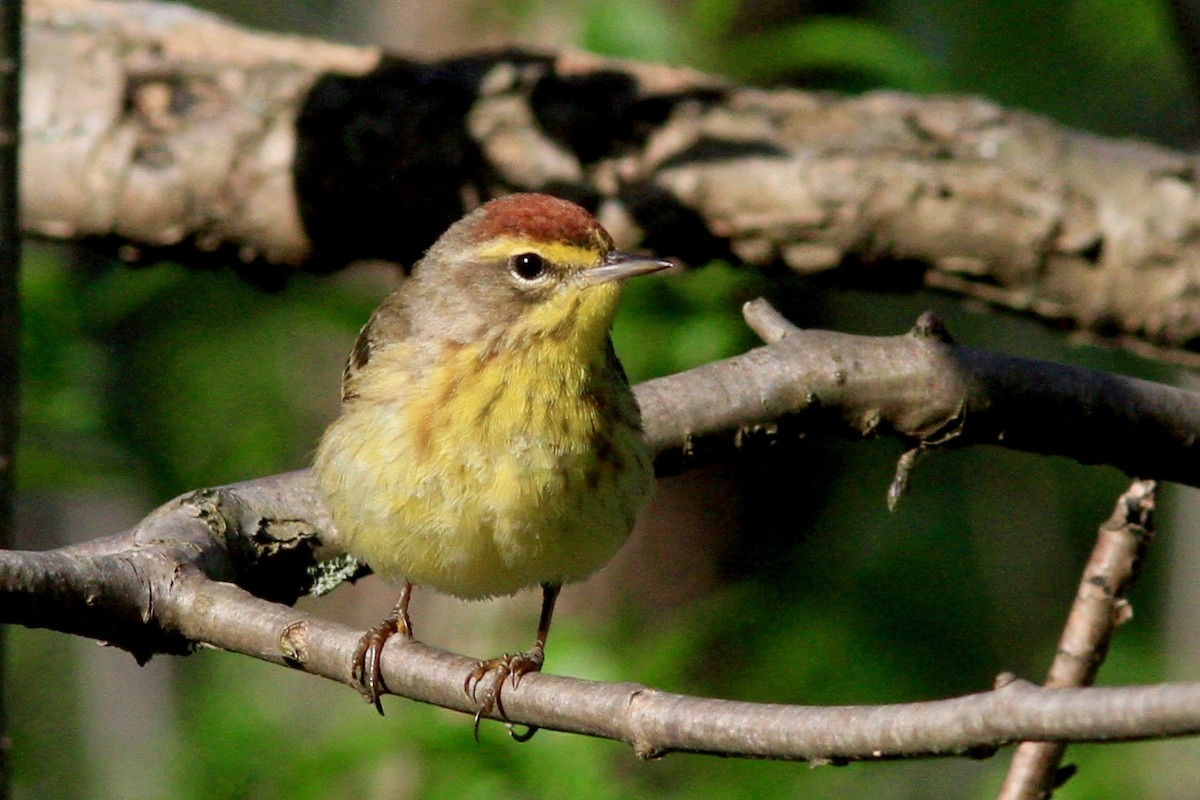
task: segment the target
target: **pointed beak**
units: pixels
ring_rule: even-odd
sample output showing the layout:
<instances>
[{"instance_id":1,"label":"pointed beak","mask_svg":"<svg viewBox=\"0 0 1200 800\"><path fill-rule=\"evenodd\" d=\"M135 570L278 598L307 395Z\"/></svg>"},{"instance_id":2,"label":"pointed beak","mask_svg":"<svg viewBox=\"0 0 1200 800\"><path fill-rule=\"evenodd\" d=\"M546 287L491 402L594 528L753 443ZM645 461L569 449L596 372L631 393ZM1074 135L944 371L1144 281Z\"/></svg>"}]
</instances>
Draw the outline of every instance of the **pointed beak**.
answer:
<instances>
[{"instance_id":1,"label":"pointed beak","mask_svg":"<svg viewBox=\"0 0 1200 800\"><path fill-rule=\"evenodd\" d=\"M611 250L599 265L585 271L582 275L588 284L597 284L620 280L661 271L676 266L673 262L663 259Z\"/></svg>"}]
</instances>

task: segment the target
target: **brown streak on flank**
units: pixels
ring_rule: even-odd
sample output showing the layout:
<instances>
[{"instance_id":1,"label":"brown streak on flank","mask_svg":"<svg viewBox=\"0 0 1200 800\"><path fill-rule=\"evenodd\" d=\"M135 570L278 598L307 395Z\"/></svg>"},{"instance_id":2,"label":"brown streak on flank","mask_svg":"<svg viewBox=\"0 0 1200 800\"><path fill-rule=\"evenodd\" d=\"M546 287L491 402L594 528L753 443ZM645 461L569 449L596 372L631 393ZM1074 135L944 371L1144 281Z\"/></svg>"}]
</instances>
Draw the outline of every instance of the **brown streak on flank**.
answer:
<instances>
[{"instance_id":1,"label":"brown streak on flank","mask_svg":"<svg viewBox=\"0 0 1200 800\"><path fill-rule=\"evenodd\" d=\"M476 417L476 425L481 426L485 425L492 414L496 405L500 400L504 393L505 385L498 385L493 390L480 409Z\"/></svg>"},{"instance_id":2,"label":"brown streak on flank","mask_svg":"<svg viewBox=\"0 0 1200 800\"><path fill-rule=\"evenodd\" d=\"M503 236L528 239L532 241L561 243L603 252L613 249L613 243L608 234L589 212L573 203L544 194L515 194L495 199L479 209L480 216L475 231L476 241L485 241Z\"/></svg>"},{"instance_id":3,"label":"brown streak on flank","mask_svg":"<svg viewBox=\"0 0 1200 800\"><path fill-rule=\"evenodd\" d=\"M571 434L574 428L574 424L568 415L557 415L557 433L566 440ZM548 424L551 420L549 414L547 418Z\"/></svg>"},{"instance_id":4,"label":"brown streak on flank","mask_svg":"<svg viewBox=\"0 0 1200 800\"><path fill-rule=\"evenodd\" d=\"M436 409L435 405L419 409L420 413L416 416L412 422L414 430L413 437L413 451L416 458L423 459L427 456L433 428L435 424Z\"/></svg>"}]
</instances>

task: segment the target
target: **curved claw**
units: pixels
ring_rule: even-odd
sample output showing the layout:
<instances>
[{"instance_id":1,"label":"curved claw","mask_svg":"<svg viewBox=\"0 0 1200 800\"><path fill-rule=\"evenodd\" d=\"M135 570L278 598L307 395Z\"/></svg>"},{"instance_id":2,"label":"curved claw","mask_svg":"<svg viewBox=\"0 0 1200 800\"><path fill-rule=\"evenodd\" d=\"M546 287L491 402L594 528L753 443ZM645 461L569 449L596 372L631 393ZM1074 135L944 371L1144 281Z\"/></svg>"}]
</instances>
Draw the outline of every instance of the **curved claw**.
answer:
<instances>
[{"instance_id":1,"label":"curved claw","mask_svg":"<svg viewBox=\"0 0 1200 800\"><path fill-rule=\"evenodd\" d=\"M541 729L535 725L527 725L526 730L522 733L517 733L514 724L510 723L507 726L510 736L515 742L520 743L528 742Z\"/></svg>"},{"instance_id":2,"label":"curved claw","mask_svg":"<svg viewBox=\"0 0 1200 800\"><path fill-rule=\"evenodd\" d=\"M479 732L480 724L484 708L479 706L474 716L473 723L473 737L477 745L480 743Z\"/></svg>"},{"instance_id":3,"label":"curved claw","mask_svg":"<svg viewBox=\"0 0 1200 800\"><path fill-rule=\"evenodd\" d=\"M474 718L474 735L477 742L481 718L495 710L500 718L508 724L510 735L518 742L529 741L539 728L530 725L525 733L518 734L514 731L503 705L502 697L505 680L510 678L513 689L517 688L522 678L528 673L541 671L544 661L545 645L556 600L561 588L559 584L544 583L542 587L543 599L537 634L533 648L527 652L504 655L500 657L478 662L464 680L463 690L478 705ZM478 689L485 676L494 669L496 675L482 701L477 698Z\"/></svg>"},{"instance_id":4,"label":"curved claw","mask_svg":"<svg viewBox=\"0 0 1200 800\"><path fill-rule=\"evenodd\" d=\"M408 639L412 639L411 626L404 618L389 617L363 635L360 639L353 656L351 677L360 693L367 702L375 706L379 714L383 716L381 697L388 691L382 676L380 663L384 646L393 635L399 634Z\"/></svg>"},{"instance_id":5,"label":"curved claw","mask_svg":"<svg viewBox=\"0 0 1200 800\"><path fill-rule=\"evenodd\" d=\"M474 719L474 731L477 742L480 721L484 715L496 711L502 720L508 721L502 698L504 684L507 679L515 690L521 679L527 674L540 671L544 661L544 651L536 647L529 652L504 655L496 658L478 662L466 678L463 685L464 691L478 706ZM478 689L489 672L494 672L495 676L481 701L478 697ZM526 741L531 738L536 728L531 728L529 733L521 735L512 735L518 741Z\"/></svg>"},{"instance_id":6,"label":"curved claw","mask_svg":"<svg viewBox=\"0 0 1200 800\"><path fill-rule=\"evenodd\" d=\"M496 669L503 670L506 663L513 658L512 654L505 653L500 657L479 661L465 679L463 686L464 691L473 701L478 702L477 693L480 684L489 671ZM489 709L481 706L480 714Z\"/></svg>"}]
</instances>

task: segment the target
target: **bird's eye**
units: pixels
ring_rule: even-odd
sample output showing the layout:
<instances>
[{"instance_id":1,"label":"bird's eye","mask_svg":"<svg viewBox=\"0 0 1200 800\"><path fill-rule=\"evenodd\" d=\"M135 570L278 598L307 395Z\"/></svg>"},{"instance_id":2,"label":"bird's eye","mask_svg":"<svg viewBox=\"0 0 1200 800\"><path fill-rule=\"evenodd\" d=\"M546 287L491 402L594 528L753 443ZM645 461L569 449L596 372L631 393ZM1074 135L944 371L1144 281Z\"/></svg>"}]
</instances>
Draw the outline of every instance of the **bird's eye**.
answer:
<instances>
[{"instance_id":1,"label":"bird's eye","mask_svg":"<svg viewBox=\"0 0 1200 800\"><path fill-rule=\"evenodd\" d=\"M546 265L544 259L536 253L522 253L512 258L511 265L511 271L519 278L526 281L532 281L542 276L546 270Z\"/></svg>"}]
</instances>

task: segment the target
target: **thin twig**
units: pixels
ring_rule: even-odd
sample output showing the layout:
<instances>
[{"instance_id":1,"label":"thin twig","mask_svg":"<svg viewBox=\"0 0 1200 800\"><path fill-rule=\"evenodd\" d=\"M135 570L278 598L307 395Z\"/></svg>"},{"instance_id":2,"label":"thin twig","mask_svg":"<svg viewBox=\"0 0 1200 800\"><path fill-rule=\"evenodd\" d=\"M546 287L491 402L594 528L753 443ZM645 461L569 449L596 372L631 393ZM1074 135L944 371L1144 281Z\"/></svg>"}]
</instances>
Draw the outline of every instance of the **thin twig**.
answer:
<instances>
[{"instance_id":1,"label":"thin twig","mask_svg":"<svg viewBox=\"0 0 1200 800\"><path fill-rule=\"evenodd\" d=\"M749 327L768 345L782 340L787 336L800 330L766 300L761 297L744 304L742 309L744 319Z\"/></svg>"},{"instance_id":2,"label":"thin twig","mask_svg":"<svg viewBox=\"0 0 1200 800\"><path fill-rule=\"evenodd\" d=\"M1151 514L1155 503L1155 482L1135 480L1118 501L1112 515L1099 529L1098 538L1082 577L1079 588L1045 684L1047 688L1090 686L1104 658L1116 627L1130 617L1131 611L1125 596L1137 578L1145 546L1153 534ZM1071 768L1059 768L1066 746L1065 742L1025 741L1016 750L997 800L1044 800L1074 772Z\"/></svg>"}]
</instances>

